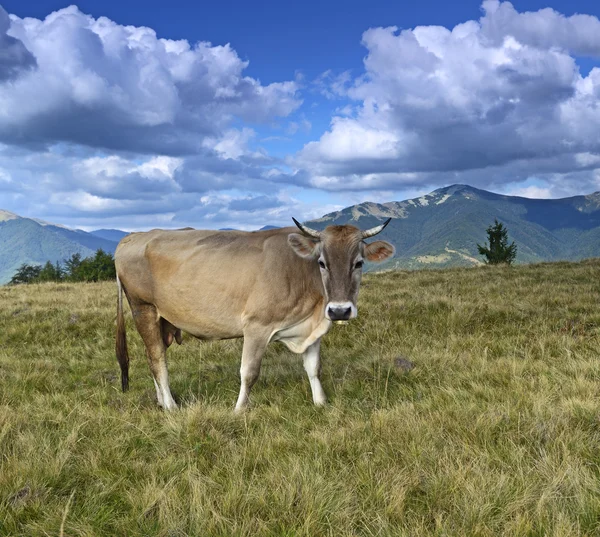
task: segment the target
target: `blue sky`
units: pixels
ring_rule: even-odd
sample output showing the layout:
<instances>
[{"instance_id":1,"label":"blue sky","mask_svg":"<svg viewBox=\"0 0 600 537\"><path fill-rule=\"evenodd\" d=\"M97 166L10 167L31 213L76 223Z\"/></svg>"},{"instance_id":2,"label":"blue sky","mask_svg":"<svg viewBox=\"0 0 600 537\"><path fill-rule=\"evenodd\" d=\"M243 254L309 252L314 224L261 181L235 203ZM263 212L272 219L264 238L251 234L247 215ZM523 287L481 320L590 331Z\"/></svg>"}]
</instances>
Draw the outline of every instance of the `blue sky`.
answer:
<instances>
[{"instance_id":1,"label":"blue sky","mask_svg":"<svg viewBox=\"0 0 600 537\"><path fill-rule=\"evenodd\" d=\"M364 200L383 202L415 196L452 183L467 183L499 192L540 197L558 197L600 190L600 25L600 7L592 1L438 2L237 2L81 1L72 7L61 1L0 0L0 45L5 59L0 62L0 208L73 226L136 229L155 227L255 227L289 222L291 215L306 219Z\"/></svg>"}]
</instances>

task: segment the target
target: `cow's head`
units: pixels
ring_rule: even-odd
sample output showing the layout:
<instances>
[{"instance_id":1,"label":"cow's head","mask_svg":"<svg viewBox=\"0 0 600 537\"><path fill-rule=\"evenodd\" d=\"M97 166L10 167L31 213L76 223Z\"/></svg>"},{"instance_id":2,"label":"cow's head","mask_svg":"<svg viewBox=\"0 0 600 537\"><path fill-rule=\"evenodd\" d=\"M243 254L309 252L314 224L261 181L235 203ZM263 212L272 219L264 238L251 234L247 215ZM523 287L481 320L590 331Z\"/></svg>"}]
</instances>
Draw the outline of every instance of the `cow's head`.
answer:
<instances>
[{"instance_id":1,"label":"cow's head","mask_svg":"<svg viewBox=\"0 0 600 537\"><path fill-rule=\"evenodd\" d=\"M363 231L351 225L341 225L329 226L320 232L307 227L292 219L303 234L293 233L288 236L288 243L300 257L314 260L319 266L327 301L325 312L326 317L334 322L348 320L357 316L357 301L364 260L379 262L389 258L394 254L394 248L390 243L380 240L368 243L363 240L381 232L389 222L391 218L379 226Z\"/></svg>"}]
</instances>

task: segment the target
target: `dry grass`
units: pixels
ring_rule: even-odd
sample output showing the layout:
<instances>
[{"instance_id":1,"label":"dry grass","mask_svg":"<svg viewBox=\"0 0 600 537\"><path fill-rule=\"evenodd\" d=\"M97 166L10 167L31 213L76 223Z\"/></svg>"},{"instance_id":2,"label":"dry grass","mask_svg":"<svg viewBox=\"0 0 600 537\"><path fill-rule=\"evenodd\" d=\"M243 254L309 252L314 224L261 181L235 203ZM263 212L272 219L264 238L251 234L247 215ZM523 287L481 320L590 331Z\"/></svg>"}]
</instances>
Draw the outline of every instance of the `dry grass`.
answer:
<instances>
[{"instance_id":1,"label":"dry grass","mask_svg":"<svg viewBox=\"0 0 600 537\"><path fill-rule=\"evenodd\" d=\"M324 338L324 386L331 400L328 408L314 409L299 358L278 345L271 346L253 394L253 409L239 417L232 412L238 389L240 341L201 343L190 338L169 350L172 387L183 408L171 415L158 410L140 339L127 319L132 360L131 391L124 395L119 390L118 368L113 351L116 289L114 284L51 284L0 289L0 535L257 536L376 536L547 536L600 535L600 359L600 261L577 264L563 263L519 267L388 273L366 276L359 303L359 318L348 326L335 328ZM408 373L393 366L399 355L416 365Z\"/></svg>"}]
</instances>

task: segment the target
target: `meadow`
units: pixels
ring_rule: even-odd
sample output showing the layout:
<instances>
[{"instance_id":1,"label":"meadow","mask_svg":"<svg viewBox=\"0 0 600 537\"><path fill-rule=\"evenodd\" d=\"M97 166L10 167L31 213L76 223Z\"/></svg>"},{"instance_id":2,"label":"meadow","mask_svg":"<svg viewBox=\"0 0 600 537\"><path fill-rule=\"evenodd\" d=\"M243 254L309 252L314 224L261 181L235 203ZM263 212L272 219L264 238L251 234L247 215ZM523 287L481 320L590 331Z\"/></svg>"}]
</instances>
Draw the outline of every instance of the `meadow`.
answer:
<instances>
[{"instance_id":1,"label":"meadow","mask_svg":"<svg viewBox=\"0 0 600 537\"><path fill-rule=\"evenodd\" d=\"M365 275L359 301L359 318L346 326L334 326L322 344L323 384L330 400L326 408L314 408L300 358L276 343L270 346L252 394L250 410L238 416L233 411L239 387L240 340L202 343L188 336L168 350L171 387L182 409L169 414L159 409L141 341L126 307L131 365L131 390L123 395L114 350L116 287L115 283L60 283L0 287L0 535L5 536L363 536L543 536L600 535L600 259L576 263L553 263L525 266L391 272Z\"/></svg>"}]
</instances>

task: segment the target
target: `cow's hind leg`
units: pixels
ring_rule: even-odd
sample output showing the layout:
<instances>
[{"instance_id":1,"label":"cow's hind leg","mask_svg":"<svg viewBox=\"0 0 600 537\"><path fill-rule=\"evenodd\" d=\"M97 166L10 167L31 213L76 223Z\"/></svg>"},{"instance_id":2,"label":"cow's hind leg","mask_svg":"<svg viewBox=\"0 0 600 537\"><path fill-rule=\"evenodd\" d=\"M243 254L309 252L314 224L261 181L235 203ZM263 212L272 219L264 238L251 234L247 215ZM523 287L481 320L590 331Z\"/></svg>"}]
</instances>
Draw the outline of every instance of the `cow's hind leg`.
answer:
<instances>
[{"instance_id":1,"label":"cow's hind leg","mask_svg":"<svg viewBox=\"0 0 600 537\"><path fill-rule=\"evenodd\" d=\"M320 363L320 338L313 345L309 346L303 354L303 361L305 370L308 376L311 388L314 404L320 406L326 404L326 396L321 384L320 379L321 364Z\"/></svg>"},{"instance_id":2,"label":"cow's hind leg","mask_svg":"<svg viewBox=\"0 0 600 537\"><path fill-rule=\"evenodd\" d=\"M240 371L241 383L240 391L235 410L240 411L248 406L250 390L259 376L262 358L266 349L269 339L268 335L261 335L245 333Z\"/></svg>"},{"instance_id":3,"label":"cow's hind leg","mask_svg":"<svg viewBox=\"0 0 600 537\"><path fill-rule=\"evenodd\" d=\"M155 307L149 304L132 304L133 317L138 331L140 334L144 343L149 364L153 377L157 395L158 402L164 409L169 410L178 408L172 396L169 385L166 358L166 347L161 328L161 319Z\"/></svg>"}]
</instances>

